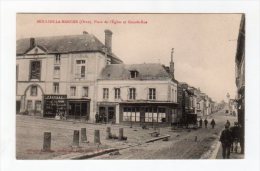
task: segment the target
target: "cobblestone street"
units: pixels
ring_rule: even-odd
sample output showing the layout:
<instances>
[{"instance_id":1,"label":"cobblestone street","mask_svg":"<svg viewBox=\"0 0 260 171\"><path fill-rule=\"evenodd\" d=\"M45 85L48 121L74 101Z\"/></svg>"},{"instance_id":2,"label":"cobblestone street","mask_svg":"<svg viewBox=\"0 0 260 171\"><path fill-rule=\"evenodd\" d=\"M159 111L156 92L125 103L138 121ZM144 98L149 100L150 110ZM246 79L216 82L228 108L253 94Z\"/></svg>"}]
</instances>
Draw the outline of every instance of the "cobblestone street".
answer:
<instances>
[{"instance_id":1,"label":"cobblestone street","mask_svg":"<svg viewBox=\"0 0 260 171\"><path fill-rule=\"evenodd\" d=\"M201 128L196 130L192 129L181 129L171 130L171 127L160 128L161 136L166 135L170 135L169 141L163 141L161 140L150 143L146 143L144 142L152 138L149 133L153 131L153 128L143 129L140 127L132 127L119 125L89 124L78 122L60 121L35 118L31 116L27 116L17 115L17 159L47 159L74 152L71 146L73 138L73 130L80 130L80 128L87 128L87 136L89 143L80 143L80 148L77 152L83 153L92 152L102 149L114 148L123 149L119 151L120 155L110 155L108 154L95 157L93 159L193 159L208 158L212 157L212 153L218 140L220 131L222 130L223 126L227 119L233 123L235 117L225 114L223 112L216 113L206 118L210 121L213 117L217 123L215 129L209 128ZM124 128L124 135L127 136L127 141L109 140L105 140L106 127L110 125L112 134L118 135L119 128ZM52 134L52 153L41 152L43 141L43 132L45 132L49 130ZM93 136L95 128L100 130L101 145L98 146L93 143ZM197 135L197 141L194 140Z\"/></svg>"}]
</instances>

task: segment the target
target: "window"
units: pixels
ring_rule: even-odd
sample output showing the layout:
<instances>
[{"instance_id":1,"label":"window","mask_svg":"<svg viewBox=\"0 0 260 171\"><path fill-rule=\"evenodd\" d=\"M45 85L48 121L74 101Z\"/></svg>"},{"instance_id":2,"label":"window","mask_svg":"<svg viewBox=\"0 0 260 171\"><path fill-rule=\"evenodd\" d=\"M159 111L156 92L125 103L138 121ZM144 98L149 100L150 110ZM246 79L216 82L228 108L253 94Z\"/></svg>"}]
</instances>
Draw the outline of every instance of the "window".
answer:
<instances>
[{"instance_id":1,"label":"window","mask_svg":"<svg viewBox=\"0 0 260 171\"><path fill-rule=\"evenodd\" d=\"M120 88L115 88L115 99L120 99Z\"/></svg>"},{"instance_id":2,"label":"window","mask_svg":"<svg viewBox=\"0 0 260 171\"><path fill-rule=\"evenodd\" d=\"M125 107L123 110L123 121L134 122L140 122L140 110L139 108L131 107Z\"/></svg>"},{"instance_id":3,"label":"window","mask_svg":"<svg viewBox=\"0 0 260 171\"><path fill-rule=\"evenodd\" d=\"M138 76L138 71L134 70L132 71L130 71L130 77L133 78L139 77Z\"/></svg>"},{"instance_id":4,"label":"window","mask_svg":"<svg viewBox=\"0 0 260 171\"><path fill-rule=\"evenodd\" d=\"M41 71L41 62L39 61L31 61L30 66L30 79L36 79L40 80L40 76L41 74L40 69Z\"/></svg>"},{"instance_id":5,"label":"window","mask_svg":"<svg viewBox=\"0 0 260 171\"><path fill-rule=\"evenodd\" d=\"M88 87L83 87L82 90L82 97L88 97Z\"/></svg>"},{"instance_id":6,"label":"window","mask_svg":"<svg viewBox=\"0 0 260 171\"><path fill-rule=\"evenodd\" d=\"M32 100L27 100L27 110L32 110L33 108L32 104Z\"/></svg>"},{"instance_id":7,"label":"window","mask_svg":"<svg viewBox=\"0 0 260 171\"><path fill-rule=\"evenodd\" d=\"M54 78L59 78L60 76L60 66L55 66L54 69Z\"/></svg>"},{"instance_id":8,"label":"window","mask_svg":"<svg viewBox=\"0 0 260 171\"><path fill-rule=\"evenodd\" d=\"M85 69L86 71L85 64L85 60L76 60L76 78L85 78Z\"/></svg>"},{"instance_id":9,"label":"window","mask_svg":"<svg viewBox=\"0 0 260 171\"><path fill-rule=\"evenodd\" d=\"M197 103L197 108L200 109L200 103Z\"/></svg>"},{"instance_id":10,"label":"window","mask_svg":"<svg viewBox=\"0 0 260 171\"><path fill-rule=\"evenodd\" d=\"M134 88L129 88L129 99L134 100L136 99L136 89Z\"/></svg>"},{"instance_id":11,"label":"window","mask_svg":"<svg viewBox=\"0 0 260 171\"><path fill-rule=\"evenodd\" d=\"M109 89L107 88L103 88L103 99L108 99L109 97Z\"/></svg>"},{"instance_id":12,"label":"window","mask_svg":"<svg viewBox=\"0 0 260 171\"><path fill-rule=\"evenodd\" d=\"M70 95L72 96L76 96L76 87L70 87Z\"/></svg>"},{"instance_id":13,"label":"window","mask_svg":"<svg viewBox=\"0 0 260 171\"><path fill-rule=\"evenodd\" d=\"M155 100L156 98L156 89L154 88L149 88L149 100Z\"/></svg>"},{"instance_id":14,"label":"window","mask_svg":"<svg viewBox=\"0 0 260 171\"><path fill-rule=\"evenodd\" d=\"M55 57L55 64L60 64L60 54L56 54Z\"/></svg>"},{"instance_id":15,"label":"window","mask_svg":"<svg viewBox=\"0 0 260 171\"><path fill-rule=\"evenodd\" d=\"M31 86L31 96L37 96L37 86Z\"/></svg>"},{"instance_id":16,"label":"window","mask_svg":"<svg viewBox=\"0 0 260 171\"><path fill-rule=\"evenodd\" d=\"M53 83L53 90L54 94L59 94L59 83Z\"/></svg>"},{"instance_id":17,"label":"window","mask_svg":"<svg viewBox=\"0 0 260 171\"><path fill-rule=\"evenodd\" d=\"M159 108L158 111L158 122L166 122L166 113L165 108ZM175 112L176 112L176 111L175 110Z\"/></svg>"},{"instance_id":18,"label":"window","mask_svg":"<svg viewBox=\"0 0 260 171\"><path fill-rule=\"evenodd\" d=\"M42 107L41 101L36 101L35 104L35 110L37 111L41 111Z\"/></svg>"}]
</instances>

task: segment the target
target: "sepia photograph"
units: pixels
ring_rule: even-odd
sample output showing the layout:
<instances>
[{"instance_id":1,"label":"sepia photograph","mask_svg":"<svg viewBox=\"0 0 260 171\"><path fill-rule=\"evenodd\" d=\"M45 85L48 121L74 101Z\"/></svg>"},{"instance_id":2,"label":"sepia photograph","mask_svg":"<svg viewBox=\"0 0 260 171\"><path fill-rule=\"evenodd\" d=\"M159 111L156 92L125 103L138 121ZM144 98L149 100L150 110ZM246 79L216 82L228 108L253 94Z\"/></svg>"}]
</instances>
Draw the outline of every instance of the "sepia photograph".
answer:
<instances>
[{"instance_id":1,"label":"sepia photograph","mask_svg":"<svg viewBox=\"0 0 260 171\"><path fill-rule=\"evenodd\" d=\"M172 160L179 159L245 159L246 148L245 133L245 79L245 48L247 15L243 13L16 13L16 79L15 92L16 96L15 149L16 160L147 160L168 159Z\"/></svg>"}]
</instances>

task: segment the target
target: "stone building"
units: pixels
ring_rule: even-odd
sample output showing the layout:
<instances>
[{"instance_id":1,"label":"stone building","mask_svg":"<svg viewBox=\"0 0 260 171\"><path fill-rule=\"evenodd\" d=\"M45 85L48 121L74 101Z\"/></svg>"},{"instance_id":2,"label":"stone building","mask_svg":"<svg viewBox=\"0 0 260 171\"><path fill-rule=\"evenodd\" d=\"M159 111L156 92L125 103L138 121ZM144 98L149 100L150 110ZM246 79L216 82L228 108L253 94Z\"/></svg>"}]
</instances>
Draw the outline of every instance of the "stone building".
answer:
<instances>
[{"instance_id":1,"label":"stone building","mask_svg":"<svg viewBox=\"0 0 260 171\"><path fill-rule=\"evenodd\" d=\"M118 123L139 124L155 124L172 123L176 122L177 114L177 81L175 81L170 73L160 64L134 64L130 65L120 64L111 64L113 65L108 65L104 68L98 81L98 93L97 97L99 113L105 120Z\"/></svg>"},{"instance_id":2,"label":"stone building","mask_svg":"<svg viewBox=\"0 0 260 171\"><path fill-rule=\"evenodd\" d=\"M109 30L105 30L105 42L104 44L93 35L86 32L80 35L56 36L48 37L28 38L17 40L16 59L17 78L16 85L16 107L17 113L21 113L53 118L59 116L65 117L67 119L81 119L90 122L95 122L97 117L99 121L108 123L166 124L176 122L177 115L177 82L174 78L174 73L173 50L172 50L170 66L169 67L159 64L143 64L125 65L112 51L112 32Z\"/></svg>"},{"instance_id":3,"label":"stone building","mask_svg":"<svg viewBox=\"0 0 260 171\"><path fill-rule=\"evenodd\" d=\"M96 113L97 79L106 65L122 63L122 62L116 55L112 53L112 32L109 30L105 30L105 44L98 40L94 35L84 32L80 35L56 36L48 37L28 38L17 40L16 59L16 70L17 74L16 81L16 111L19 112L47 117L54 117L58 114L65 115L69 118L82 119L89 121L94 121L94 117L93 113Z\"/></svg>"}]
</instances>

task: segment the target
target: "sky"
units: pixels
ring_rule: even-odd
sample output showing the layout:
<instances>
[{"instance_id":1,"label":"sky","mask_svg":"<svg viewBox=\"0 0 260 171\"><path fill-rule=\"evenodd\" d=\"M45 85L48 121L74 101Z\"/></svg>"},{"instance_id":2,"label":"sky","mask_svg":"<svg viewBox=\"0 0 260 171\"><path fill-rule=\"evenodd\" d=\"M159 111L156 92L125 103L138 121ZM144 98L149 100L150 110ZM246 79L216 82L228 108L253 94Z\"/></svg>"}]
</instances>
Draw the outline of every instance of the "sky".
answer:
<instances>
[{"instance_id":1,"label":"sky","mask_svg":"<svg viewBox=\"0 0 260 171\"><path fill-rule=\"evenodd\" d=\"M235 76L235 58L238 34L241 14L17 14L17 39L31 37L53 36L60 35L78 35L85 31L96 36L100 41L104 42L104 30L109 29L113 32L112 41L112 50L125 64L142 63L160 63L165 65L169 65L171 54L171 49L174 48L175 77L178 81L187 83L191 86L198 88L210 96L213 100L217 101L226 100L226 94L229 93L231 98L235 98L236 93Z\"/></svg>"}]
</instances>

